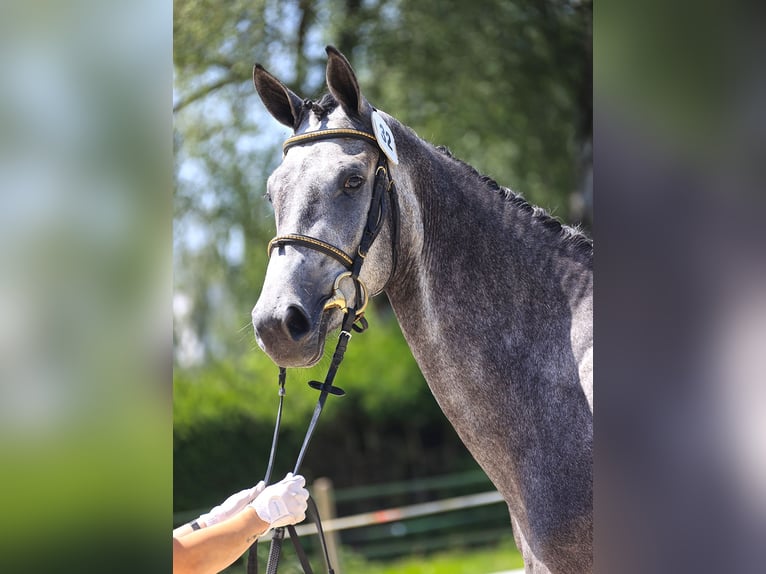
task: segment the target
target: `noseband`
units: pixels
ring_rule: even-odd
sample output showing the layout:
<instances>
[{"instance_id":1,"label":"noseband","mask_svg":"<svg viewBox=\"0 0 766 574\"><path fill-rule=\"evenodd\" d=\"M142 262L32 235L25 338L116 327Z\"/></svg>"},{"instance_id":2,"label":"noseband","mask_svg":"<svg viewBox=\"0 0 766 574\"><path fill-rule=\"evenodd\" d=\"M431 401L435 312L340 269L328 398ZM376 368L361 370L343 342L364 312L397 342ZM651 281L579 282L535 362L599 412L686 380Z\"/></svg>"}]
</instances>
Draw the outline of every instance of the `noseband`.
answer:
<instances>
[{"instance_id":1,"label":"noseband","mask_svg":"<svg viewBox=\"0 0 766 574\"><path fill-rule=\"evenodd\" d=\"M391 214L392 267L389 278L381 291L387 286L396 269L397 259L398 227L398 208L394 184L389 174L387 157L380 148L374 135L360 130L340 128L323 130L291 136L283 143L283 155L294 146L321 140L344 138L358 139L375 145L379 152L375 173L375 179L367 219L361 241L355 253L351 256L341 249L319 239L301 234L288 234L275 237L269 242L267 249L269 257L274 249L288 245L302 246L317 251L334 259L343 265L346 270L338 275L334 283L333 292L324 305L324 310L336 308L344 312L349 310L349 306L340 286L342 280L348 278L354 283L356 295L354 312L355 320L362 321L362 330L366 325L363 314L368 302L368 290L359 277L362 265L371 246L381 230L387 211ZM388 201L392 201L393 207L390 207Z\"/></svg>"}]
</instances>

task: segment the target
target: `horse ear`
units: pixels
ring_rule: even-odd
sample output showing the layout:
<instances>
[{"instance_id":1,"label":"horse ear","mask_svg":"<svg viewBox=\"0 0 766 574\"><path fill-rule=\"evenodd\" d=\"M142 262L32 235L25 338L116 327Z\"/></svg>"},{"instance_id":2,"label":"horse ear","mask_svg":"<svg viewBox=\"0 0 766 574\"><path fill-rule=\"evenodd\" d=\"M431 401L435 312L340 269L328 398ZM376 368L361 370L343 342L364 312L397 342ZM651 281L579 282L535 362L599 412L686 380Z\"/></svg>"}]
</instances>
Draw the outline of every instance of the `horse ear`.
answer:
<instances>
[{"instance_id":1,"label":"horse ear","mask_svg":"<svg viewBox=\"0 0 766 574\"><path fill-rule=\"evenodd\" d=\"M328 57L326 72L326 81L330 92L341 105L346 113L364 117L367 105L366 101L362 96L356 76L350 64L344 55L333 46L327 45L326 50Z\"/></svg>"},{"instance_id":2,"label":"horse ear","mask_svg":"<svg viewBox=\"0 0 766 574\"><path fill-rule=\"evenodd\" d=\"M255 64L253 71L253 81L256 89L262 101L267 109L275 119L291 128L296 129L303 103L302 99L276 78L263 68L260 64Z\"/></svg>"}]
</instances>

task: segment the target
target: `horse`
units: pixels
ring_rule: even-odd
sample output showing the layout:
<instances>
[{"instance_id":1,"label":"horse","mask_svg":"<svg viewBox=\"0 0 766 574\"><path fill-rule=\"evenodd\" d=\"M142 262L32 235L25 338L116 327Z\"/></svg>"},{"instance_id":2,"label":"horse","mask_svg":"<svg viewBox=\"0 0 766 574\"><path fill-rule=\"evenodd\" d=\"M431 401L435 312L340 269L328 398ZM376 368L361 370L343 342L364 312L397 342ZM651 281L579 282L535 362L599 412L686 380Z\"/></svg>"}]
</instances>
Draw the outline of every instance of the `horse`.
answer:
<instances>
[{"instance_id":1,"label":"horse","mask_svg":"<svg viewBox=\"0 0 766 574\"><path fill-rule=\"evenodd\" d=\"M367 299L385 291L407 342L434 397L458 435L507 503L514 537L528 572L576 574L592 571L593 513L592 461L593 431L592 240L453 156L446 148L432 146L390 115L373 107L361 93L356 74L342 52L327 46L326 84L329 92L318 101L301 98L258 63L252 72L256 90L270 115L295 133L285 144L283 160L267 180L267 197L274 209L278 237L272 241L263 287L251 315L258 345L281 367L309 367L321 359L327 332L338 328L346 307L363 307ZM382 178L384 206L377 215L376 239L361 252L372 199ZM347 281L349 261L364 257L358 276Z\"/></svg>"}]
</instances>

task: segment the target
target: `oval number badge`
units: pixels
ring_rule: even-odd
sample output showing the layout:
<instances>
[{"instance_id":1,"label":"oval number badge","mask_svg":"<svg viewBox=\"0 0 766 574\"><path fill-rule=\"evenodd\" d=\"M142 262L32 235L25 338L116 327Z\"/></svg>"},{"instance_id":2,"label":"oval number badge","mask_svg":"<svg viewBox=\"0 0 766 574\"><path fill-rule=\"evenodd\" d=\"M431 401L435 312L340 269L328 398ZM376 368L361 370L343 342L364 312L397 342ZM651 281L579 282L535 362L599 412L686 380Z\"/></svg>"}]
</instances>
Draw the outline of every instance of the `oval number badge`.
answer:
<instances>
[{"instance_id":1,"label":"oval number badge","mask_svg":"<svg viewBox=\"0 0 766 574\"><path fill-rule=\"evenodd\" d=\"M388 158L393 164L398 165L398 158L393 134L381 115L377 111L373 111L371 117L373 128L373 132L380 147Z\"/></svg>"}]
</instances>

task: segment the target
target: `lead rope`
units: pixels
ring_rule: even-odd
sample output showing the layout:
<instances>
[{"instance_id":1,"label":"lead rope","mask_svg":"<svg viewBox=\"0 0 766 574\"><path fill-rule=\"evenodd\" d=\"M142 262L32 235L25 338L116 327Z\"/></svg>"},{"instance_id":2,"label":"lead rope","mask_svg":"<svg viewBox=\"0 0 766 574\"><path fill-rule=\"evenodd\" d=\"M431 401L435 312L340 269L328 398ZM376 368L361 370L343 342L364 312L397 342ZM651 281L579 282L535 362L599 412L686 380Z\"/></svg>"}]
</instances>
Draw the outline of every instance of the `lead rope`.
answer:
<instances>
[{"instance_id":1,"label":"lead rope","mask_svg":"<svg viewBox=\"0 0 766 574\"><path fill-rule=\"evenodd\" d=\"M361 313L357 316L356 307L360 302L364 305L359 274L366 255L381 229L387 213L392 212L392 276L396 265L396 241L398 237L398 207L393 182L389 177L386 155L379 153L370 208L360 244L351 266L350 275L356 291L354 306L346 308L337 345L324 382L310 381L308 386L321 391L292 474L297 474L300 468L328 395L344 396L345 391L332 383L343 359L353 331L362 332L367 329L367 321ZM279 367L279 404L269 460L264 481L267 485L273 469L285 392L286 369ZM275 528L272 538L266 574L276 574L280 559L285 527ZM328 574L334 574L318 511L313 499L308 497L308 514L314 520L327 567ZM305 574L314 574L293 525L286 527ZM248 549L247 574L257 574L257 541ZM393 209L389 208L386 203L387 192L391 192ZM322 135L311 138L303 138L301 142L326 136ZM317 244L307 244L306 246L317 248Z\"/></svg>"},{"instance_id":2,"label":"lead rope","mask_svg":"<svg viewBox=\"0 0 766 574\"><path fill-rule=\"evenodd\" d=\"M319 397L294 468L292 473L297 475L303 460L329 393L341 397L346 393L340 388L332 385L339 366L343 359L349 342L351 338L351 331L355 326L356 313L354 308L348 308L345 314L338 342L324 382L310 381L308 385L320 391ZM276 574L280 558L285 527L275 529L272 539L267 566L266 574ZM318 512L313 499L309 498L309 514L314 521L316 526L329 574L334 574L320 521ZM304 570L305 574L313 574L294 527L290 526L289 531L291 540ZM257 574L255 543L251 548L248 557L248 574ZM251 564L255 565L254 569L250 569Z\"/></svg>"},{"instance_id":3,"label":"lead rope","mask_svg":"<svg viewBox=\"0 0 766 574\"><path fill-rule=\"evenodd\" d=\"M284 399L286 393L285 389L286 377L286 369L280 366L278 379L279 389L279 400L270 453L266 472L263 480L265 484L269 484L274 464L281 422ZM257 574L258 567L257 560L256 541L249 549L247 563L247 574Z\"/></svg>"}]
</instances>

